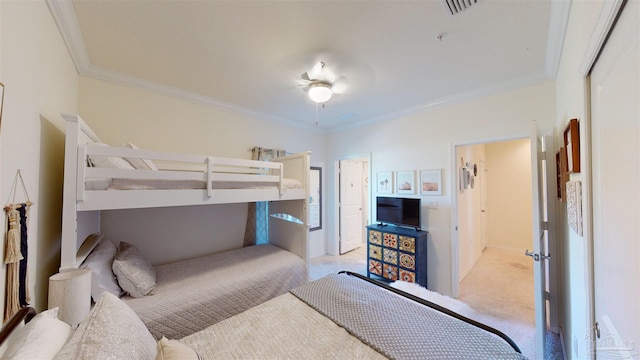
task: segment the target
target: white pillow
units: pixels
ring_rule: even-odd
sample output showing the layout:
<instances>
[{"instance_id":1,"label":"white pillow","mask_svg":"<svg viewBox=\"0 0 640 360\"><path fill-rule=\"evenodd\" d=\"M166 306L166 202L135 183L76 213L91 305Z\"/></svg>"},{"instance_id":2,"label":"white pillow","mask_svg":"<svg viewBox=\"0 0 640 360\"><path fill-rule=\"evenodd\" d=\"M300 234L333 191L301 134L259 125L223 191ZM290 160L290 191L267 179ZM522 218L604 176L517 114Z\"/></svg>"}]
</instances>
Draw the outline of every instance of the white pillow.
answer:
<instances>
[{"instance_id":1,"label":"white pillow","mask_svg":"<svg viewBox=\"0 0 640 360\"><path fill-rule=\"evenodd\" d=\"M79 326L69 341L62 349L56 358L61 360L74 359L129 359L152 360L156 357L156 342L144 324L130 307L117 297L109 293L105 292L96 304L87 317Z\"/></svg>"},{"instance_id":2,"label":"white pillow","mask_svg":"<svg viewBox=\"0 0 640 360\"><path fill-rule=\"evenodd\" d=\"M133 158L126 158L127 161L136 169L157 171L158 169L156 165L152 161L147 159ZM122 147L133 149L140 149L130 142L122 143Z\"/></svg>"},{"instance_id":3,"label":"white pillow","mask_svg":"<svg viewBox=\"0 0 640 360\"><path fill-rule=\"evenodd\" d=\"M81 265L80 268L86 268L91 269L92 273L91 290L91 296L94 302L98 302L103 292L108 292L118 296L122 295L122 290L118 284L112 269L112 264L116 254L117 250L116 246L110 241L106 239L102 239L100 243L94 249Z\"/></svg>"},{"instance_id":4,"label":"white pillow","mask_svg":"<svg viewBox=\"0 0 640 360\"><path fill-rule=\"evenodd\" d=\"M157 354L154 360L200 360L201 358L195 351L188 346L181 343L176 340L168 340L164 335L157 345Z\"/></svg>"},{"instance_id":5,"label":"white pillow","mask_svg":"<svg viewBox=\"0 0 640 360\"><path fill-rule=\"evenodd\" d=\"M2 358L14 360L23 359L27 360L38 359L53 359L56 355L63 347L72 333L71 327L67 324L57 318L58 308L56 308L44 311L38 314L29 322L10 337L11 341L7 345L7 349Z\"/></svg>"},{"instance_id":6,"label":"white pillow","mask_svg":"<svg viewBox=\"0 0 640 360\"><path fill-rule=\"evenodd\" d=\"M129 169L134 169L134 167L126 160L120 157L104 156L91 155L89 158L90 160L90 164L94 167L108 168ZM103 143L96 143L95 145L106 146L110 146Z\"/></svg>"},{"instance_id":7,"label":"white pillow","mask_svg":"<svg viewBox=\"0 0 640 360\"><path fill-rule=\"evenodd\" d=\"M127 292L133 297L143 297L152 293L156 285L156 275L153 267L136 247L126 242L120 242L116 256L113 262L112 269L121 288Z\"/></svg>"}]
</instances>

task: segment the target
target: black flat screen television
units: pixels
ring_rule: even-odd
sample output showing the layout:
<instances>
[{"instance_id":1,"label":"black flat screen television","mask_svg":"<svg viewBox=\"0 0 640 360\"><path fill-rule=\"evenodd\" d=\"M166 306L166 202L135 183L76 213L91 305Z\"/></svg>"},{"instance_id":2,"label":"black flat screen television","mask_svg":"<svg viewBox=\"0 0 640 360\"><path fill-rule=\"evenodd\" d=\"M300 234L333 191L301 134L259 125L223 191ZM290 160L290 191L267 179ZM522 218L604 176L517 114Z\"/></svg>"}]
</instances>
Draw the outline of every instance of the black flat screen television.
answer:
<instances>
[{"instance_id":1,"label":"black flat screen television","mask_svg":"<svg viewBox=\"0 0 640 360\"><path fill-rule=\"evenodd\" d=\"M417 198L381 197L377 197L376 206L377 222L381 224L390 224L415 228L419 230L421 226L421 200Z\"/></svg>"}]
</instances>

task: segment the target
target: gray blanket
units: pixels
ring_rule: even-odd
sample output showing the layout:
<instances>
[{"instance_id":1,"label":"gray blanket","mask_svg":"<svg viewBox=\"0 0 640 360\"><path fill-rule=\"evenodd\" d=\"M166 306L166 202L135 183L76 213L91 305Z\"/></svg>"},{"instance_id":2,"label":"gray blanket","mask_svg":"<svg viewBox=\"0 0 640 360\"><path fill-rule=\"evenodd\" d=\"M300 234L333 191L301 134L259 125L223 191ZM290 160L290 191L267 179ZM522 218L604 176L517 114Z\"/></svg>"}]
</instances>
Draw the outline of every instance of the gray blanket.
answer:
<instances>
[{"instance_id":1,"label":"gray blanket","mask_svg":"<svg viewBox=\"0 0 640 360\"><path fill-rule=\"evenodd\" d=\"M481 329L422 305L399 296L367 282L345 275L331 275L290 291L297 297L319 312L331 319L363 342L389 358L400 359L526 359L523 355L516 352L503 340Z\"/></svg>"},{"instance_id":2,"label":"gray blanket","mask_svg":"<svg viewBox=\"0 0 640 360\"><path fill-rule=\"evenodd\" d=\"M195 258L155 267L158 284L153 295L140 298L122 298L138 315L157 340L164 336L170 339L180 339L273 298L307 282L307 271L305 262L298 256L269 244L246 247L225 252Z\"/></svg>"}]
</instances>

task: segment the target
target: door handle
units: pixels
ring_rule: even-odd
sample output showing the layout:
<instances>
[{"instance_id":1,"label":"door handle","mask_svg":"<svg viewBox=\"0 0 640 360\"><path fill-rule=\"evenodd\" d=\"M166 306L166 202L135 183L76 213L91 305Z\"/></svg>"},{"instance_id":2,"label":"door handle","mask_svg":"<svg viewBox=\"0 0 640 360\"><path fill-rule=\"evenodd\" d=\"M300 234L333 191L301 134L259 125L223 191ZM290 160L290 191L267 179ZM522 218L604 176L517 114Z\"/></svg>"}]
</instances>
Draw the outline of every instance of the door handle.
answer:
<instances>
[{"instance_id":1,"label":"door handle","mask_svg":"<svg viewBox=\"0 0 640 360\"><path fill-rule=\"evenodd\" d=\"M541 254L538 254L531 252L527 249L525 251L525 255L528 256L532 257L534 260L535 261L540 261L540 259L546 260L551 259L551 255L549 254L545 255Z\"/></svg>"},{"instance_id":2,"label":"door handle","mask_svg":"<svg viewBox=\"0 0 640 360\"><path fill-rule=\"evenodd\" d=\"M534 254L536 253L530 252L527 248L525 251L525 256L529 256L533 258L535 262L540 260L540 258L539 254Z\"/></svg>"}]
</instances>

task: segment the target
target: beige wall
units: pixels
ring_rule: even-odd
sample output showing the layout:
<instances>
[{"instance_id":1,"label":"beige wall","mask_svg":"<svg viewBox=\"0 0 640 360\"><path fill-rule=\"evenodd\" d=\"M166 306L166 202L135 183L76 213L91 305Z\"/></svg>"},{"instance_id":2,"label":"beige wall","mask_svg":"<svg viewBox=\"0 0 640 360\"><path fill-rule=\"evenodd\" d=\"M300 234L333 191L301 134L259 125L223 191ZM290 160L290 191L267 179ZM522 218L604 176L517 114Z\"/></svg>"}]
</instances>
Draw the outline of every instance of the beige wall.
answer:
<instances>
[{"instance_id":1,"label":"beige wall","mask_svg":"<svg viewBox=\"0 0 640 360\"><path fill-rule=\"evenodd\" d=\"M566 348L568 357L573 358L587 354L589 346L585 333L589 328L589 270L587 266L588 249L585 241L568 230L566 214L566 203L559 203L557 212L562 226L558 231L562 233L563 245L563 283L560 287L564 290L563 302L564 316L562 322ZM558 129L563 129L571 118L585 119L585 96L584 79L578 70L583 59L588 42L601 10L603 1L572 2L569 21L556 82L556 120ZM572 174L572 180L584 179L582 174ZM581 131L581 144L584 150L584 127ZM562 140L558 139L556 143L560 144Z\"/></svg>"},{"instance_id":2,"label":"beige wall","mask_svg":"<svg viewBox=\"0 0 640 360\"><path fill-rule=\"evenodd\" d=\"M486 145L486 150L488 186L488 212L489 246L525 253L525 249L532 249L532 190L531 167L531 147L529 139L516 140L490 143Z\"/></svg>"},{"instance_id":3,"label":"beige wall","mask_svg":"<svg viewBox=\"0 0 640 360\"><path fill-rule=\"evenodd\" d=\"M0 198L4 202L8 199L12 183L17 169L21 169L30 200L34 203L28 218L29 247L28 260L29 282L33 305L39 310L46 308L48 283L48 277L58 270L60 255L61 208L62 190L62 167L64 147L64 140L62 119L59 114L64 111L75 111L77 106L77 73L45 1L0 1L0 81L6 85L0 137ZM5 283L5 266L0 271L0 283ZM15 201L23 201L24 197L19 190ZM2 286L0 304L4 304L4 286ZM3 220L2 233L6 233Z\"/></svg>"},{"instance_id":4,"label":"beige wall","mask_svg":"<svg viewBox=\"0 0 640 360\"><path fill-rule=\"evenodd\" d=\"M451 211L452 193L456 188L453 174L455 167L453 148L458 144L467 144L525 137L529 136L534 119L542 129L553 127L555 119L555 105L554 83L548 82L542 84L457 104L445 105L400 118L330 135L328 141L328 177L330 182L335 182L335 171L331 165L339 158L354 154L371 154L371 171L373 177L379 171L415 169L443 169L445 183L443 196L429 198L438 201L438 209L427 209L423 200L423 227L430 232L428 263L428 282L431 289L446 294L452 294L452 280L451 249L452 241L457 241L457 234L452 230L456 220ZM334 221L336 214L330 209L328 240L336 232ZM328 252L335 253L337 243L328 241ZM328 198L335 198L335 185L330 183Z\"/></svg>"},{"instance_id":5,"label":"beige wall","mask_svg":"<svg viewBox=\"0 0 640 360\"><path fill-rule=\"evenodd\" d=\"M482 254L483 249L482 242L481 196L480 179L473 175L473 188L470 180L466 189L458 190L457 194L458 214L458 253L459 281L461 282ZM483 143L474 145L457 147L456 158L456 171L459 171L463 166L471 171L467 166L467 163L478 165L481 160L486 160L485 151L486 147Z\"/></svg>"}]
</instances>

